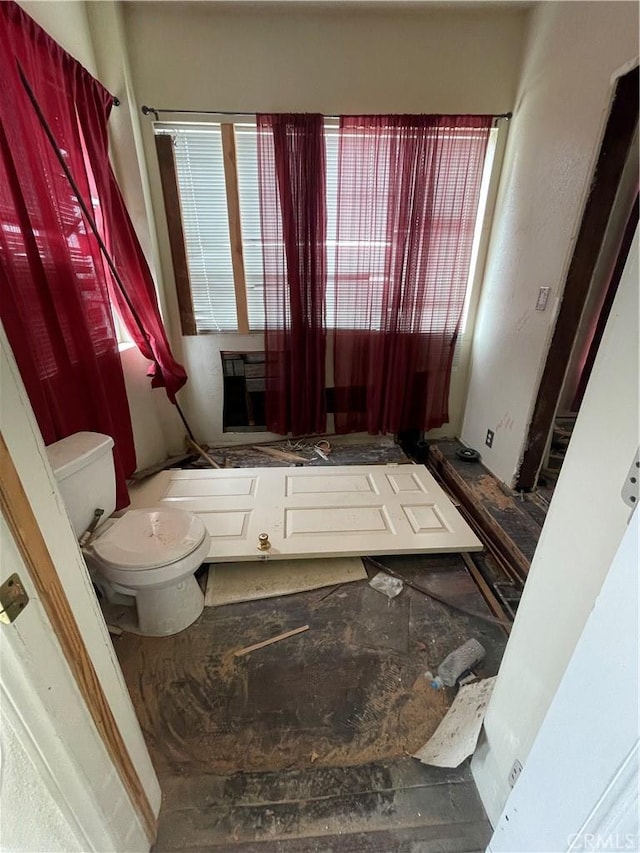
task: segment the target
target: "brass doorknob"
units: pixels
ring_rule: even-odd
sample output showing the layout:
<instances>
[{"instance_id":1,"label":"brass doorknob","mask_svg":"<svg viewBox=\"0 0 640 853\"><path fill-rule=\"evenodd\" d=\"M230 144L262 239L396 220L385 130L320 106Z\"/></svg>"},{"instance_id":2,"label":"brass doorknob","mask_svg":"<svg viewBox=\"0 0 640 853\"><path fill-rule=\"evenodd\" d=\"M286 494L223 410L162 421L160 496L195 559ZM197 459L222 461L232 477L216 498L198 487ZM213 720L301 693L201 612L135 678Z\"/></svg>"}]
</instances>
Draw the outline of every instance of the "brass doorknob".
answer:
<instances>
[{"instance_id":1,"label":"brass doorknob","mask_svg":"<svg viewBox=\"0 0 640 853\"><path fill-rule=\"evenodd\" d=\"M261 533L258 537L258 549L262 551L268 551L271 547L271 543L269 542L269 538L267 533Z\"/></svg>"}]
</instances>

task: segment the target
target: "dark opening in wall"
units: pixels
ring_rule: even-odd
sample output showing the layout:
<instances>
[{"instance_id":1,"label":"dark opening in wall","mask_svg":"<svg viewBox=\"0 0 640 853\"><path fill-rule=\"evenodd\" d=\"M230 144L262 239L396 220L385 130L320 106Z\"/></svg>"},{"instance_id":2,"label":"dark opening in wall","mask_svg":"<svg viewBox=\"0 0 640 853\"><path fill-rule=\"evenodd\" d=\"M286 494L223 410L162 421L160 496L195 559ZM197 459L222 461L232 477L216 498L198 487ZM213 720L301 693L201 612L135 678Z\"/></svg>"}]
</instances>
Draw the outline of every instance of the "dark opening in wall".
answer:
<instances>
[{"instance_id":1,"label":"dark opening in wall","mask_svg":"<svg viewBox=\"0 0 640 853\"><path fill-rule=\"evenodd\" d=\"M223 430L237 432L257 432L266 430L265 407L265 357L263 352L240 353L236 352L221 352L222 359L224 383Z\"/></svg>"}]
</instances>

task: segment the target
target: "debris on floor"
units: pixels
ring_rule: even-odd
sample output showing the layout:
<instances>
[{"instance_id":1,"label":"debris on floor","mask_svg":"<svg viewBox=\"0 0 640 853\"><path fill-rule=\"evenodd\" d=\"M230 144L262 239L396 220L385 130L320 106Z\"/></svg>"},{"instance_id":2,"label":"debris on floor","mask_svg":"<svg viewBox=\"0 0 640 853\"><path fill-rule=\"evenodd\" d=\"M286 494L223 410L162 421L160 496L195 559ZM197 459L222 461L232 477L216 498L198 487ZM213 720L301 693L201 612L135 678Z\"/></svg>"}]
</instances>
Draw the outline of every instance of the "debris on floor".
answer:
<instances>
[{"instance_id":1,"label":"debris on floor","mask_svg":"<svg viewBox=\"0 0 640 853\"><path fill-rule=\"evenodd\" d=\"M366 436L362 435L344 436L331 436L326 437L316 436L303 441L293 441L269 442L261 445L257 436L251 444L208 448L208 454L219 460L224 460L233 467L265 467L299 465L317 466L381 464L409 464L410 460L391 436ZM297 457L297 461L287 458L283 458L280 454L287 456ZM198 463L192 467L202 467Z\"/></svg>"},{"instance_id":2,"label":"debris on floor","mask_svg":"<svg viewBox=\"0 0 640 853\"><path fill-rule=\"evenodd\" d=\"M461 686L451 707L431 738L414 756L424 764L447 768L456 768L475 751L479 735L496 678L492 677Z\"/></svg>"},{"instance_id":3,"label":"debris on floor","mask_svg":"<svg viewBox=\"0 0 640 853\"><path fill-rule=\"evenodd\" d=\"M308 631L310 626L308 624L280 634L276 636L255 644L249 646L234 652L234 656L237 658L248 654L252 652L297 635L302 633Z\"/></svg>"},{"instance_id":4,"label":"debris on floor","mask_svg":"<svg viewBox=\"0 0 640 853\"><path fill-rule=\"evenodd\" d=\"M367 575L360 558L341 557L337 558L318 558L283 560L261 560L242 563L213 563L209 566L204 606L218 606L247 601L271 598L366 579Z\"/></svg>"},{"instance_id":5,"label":"debris on floor","mask_svg":"<svg viewBox=\"0 0 640 853\"><path fill-rule=\"evenodd\" d=\"M497 624L470 616L470 612L490 613L459 554L409 555L385 557L384 563L404 580L426 586L467 612L461 613L405 585L402 594L391 601L369 586L367 580L266 599L205 608L199 620L184 632L169 638L150 638L125 633L113 641L163 787L173 778L183 780L198 774L281 772L286 768L310 767L310 754L318 754L313 767L357 767L416 752L434 733L453 699L454 690L433 690L424 675L470 636L479 640L488 652L478 675L493 676L498 670L507 638ZM308 623L310 630L237 659L233 652Z\"/></svg>"},{"instance_id":6,"label":"debris on floor","mask_svg":"<svg viewBox=\"0 0 640 853\"><path fill-rule=\"evenodd\" d=\"M485 658L486 652L483 646L475 639L470 639L452 652L442 661L438 668L437 675L432 682L432 687L438 689L443 686L454 687L462 677L468 673Z\"/></svg>"},{"instance_id":7,"label":"debris on floor","mask_svg":"<svg viewBox=\"0 0 640 853\"><path fill-rule=\"evenodd\" d=\"M391 599L399 595L402 590L404 585L402 580L391 576L383 572L378 572L369 582L369 586Z\"/></svg>"}]
</instances>

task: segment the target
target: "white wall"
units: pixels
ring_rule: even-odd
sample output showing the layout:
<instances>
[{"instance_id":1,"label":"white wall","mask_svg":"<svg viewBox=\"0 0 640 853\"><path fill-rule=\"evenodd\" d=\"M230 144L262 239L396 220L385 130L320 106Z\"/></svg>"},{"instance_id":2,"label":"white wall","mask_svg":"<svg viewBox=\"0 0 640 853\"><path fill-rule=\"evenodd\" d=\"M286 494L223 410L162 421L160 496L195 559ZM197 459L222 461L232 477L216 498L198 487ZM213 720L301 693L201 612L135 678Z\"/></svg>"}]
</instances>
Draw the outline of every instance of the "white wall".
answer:
<instances>
[{"instance_id":1,"label":"white wall","mask_svg":"<svg viewBox=\"0 0 640 853\"><path fill-rule=\"evenodd\" d=\"M130 2L124 6L132 85L139 104L170 108L245 111L318 111L328 115L389 112L502 113L514 107L527 14L523 7L454 9L452 4L435 9L374 5L304 4L235 4ZM172 333L192 378L180 396L188 418L199 440L212 442L246 441L246 434L222 434L223 383L220 350L263 350L263 336L207 335L181 339L171 259L151 124L148 119L142 129L157 227L168 317ZM467 378L468 346L454 377L451 399L451 425L443 431L450 435L459 432Z\"/></svg>"},{"instance_id":2,"label":"white wall","mask_svg":"<svg viewBox=\"0 0 640 853\"><path fill-rule=\"evenodd\" d=\"M148 185L140 141L139 110L130 89L130 80L119 5L111 0L86 4L80 0L21 0L20 5L35 20L64 48L77 59L112 92L120 98L121 106L112 110L110 129L112 160L131 217L153 273L156 266L157 249L148 191ZM163 460L171 453L181 451L184 431L176 411L162 390L152 392L146 374L149 364L137 351L125 353L122 359L134 435L138 470ZM163 290L159 288L161 307Z\"/></svg>"},{"instance_id":3,"label":"white wall","mask_svg":"<svg viewBox=\"0 0 640 853\"><path fill-rule=\"evenodd\" d=\"M120 346L120 353L132 424L137 465L137 470L142 470L164 460L170 453L179 453L184 450L184 429L179 421L179 416L162 388L153 389L147 371L150 363L144 358L134 344Z\"/></svg>"},{"instance_id":4,"label":"white wall","mask_svg":"<svg viewBox=\"0 0 640 853\"><path fill-rule=\"evenodd\" d=\"M96 61L84 2L76 0L20 0L18 4L29 15L50 35L95 76L97 72Z\"/></svg>"},{"instance_id":5,"label":"white wall","mask_svg":"<svg viewBox=\"0 0 640 853\"><path fill-rule=\"evenodd\" d=\"M482 451L484 464L502 480L511 485L517 471L555 319L555 309L563 287L610 104L614 86L613 75L638 55L638 5L631 2L544 2L534 8L514 115L510 130L474 337L471 372L462 436L463 442ZM535 312L538 289L543 286L552 288L546 312ZM486 429L496 431L492 449L485 446Z\"/></svg>"},{"instance_id":6,"label":"white wall","mask_svg":"<svg viewBox=\"0 0 640 853\"><path fill-rule=\"evenodd\" d=\"M636 234L553 497L498 676L485 721L485 735L471 764L475 779L489 817L494 825L509 795L508 774L515 759L524 762L555 693L627 526L631 511L623 502L620 493L638 446L640 432L639 365L640 361L638 233ZM603 673L602 690L607 690L607 676ZM597 695L588 699L597 702Z\"/></svg>"},{"instance_id":7,"label":"white wall","mask_svg":"<svg viewBox=\"0 0 640 853\"><path fill-rule=\"evenodd\" d=\"M636 510L625 534L522 772L508 800L490 844L492 853L537 853L567 850L576 841L575 850L640 850L638 794L639 790L639 650L638 593L639 514Z\"/></svg>"}]
</instances>

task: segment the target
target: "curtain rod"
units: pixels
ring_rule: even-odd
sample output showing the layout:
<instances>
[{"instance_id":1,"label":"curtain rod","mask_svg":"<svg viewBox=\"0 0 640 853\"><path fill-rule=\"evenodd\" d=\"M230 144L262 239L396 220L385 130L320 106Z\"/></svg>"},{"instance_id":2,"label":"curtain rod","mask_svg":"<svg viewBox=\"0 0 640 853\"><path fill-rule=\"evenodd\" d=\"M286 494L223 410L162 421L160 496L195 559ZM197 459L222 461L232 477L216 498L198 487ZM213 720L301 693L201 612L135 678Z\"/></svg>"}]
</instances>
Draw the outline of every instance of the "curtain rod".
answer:
<instances>
[{"instance_id":1,"label":"curtain rod","mask_svg":"<svg viewBox=\"0 0 640 853\"><path fill-rule=\"evenodd\" d=\"M163 109L142 105L140 110L144 116L154 115L157 122L159 119L159 114L163 113L185 115L214 115L227 116L250 115L256 115L254 113L242 111L204 110L174 109ZM513 115L512 111L507 113L492 115L495 120L503 119L510 120ZM333 115L328 115L324 118L333 119L339 119L341 116Z\"/></svg>"}]
</instances>

